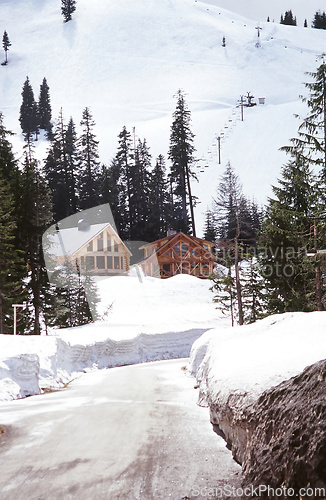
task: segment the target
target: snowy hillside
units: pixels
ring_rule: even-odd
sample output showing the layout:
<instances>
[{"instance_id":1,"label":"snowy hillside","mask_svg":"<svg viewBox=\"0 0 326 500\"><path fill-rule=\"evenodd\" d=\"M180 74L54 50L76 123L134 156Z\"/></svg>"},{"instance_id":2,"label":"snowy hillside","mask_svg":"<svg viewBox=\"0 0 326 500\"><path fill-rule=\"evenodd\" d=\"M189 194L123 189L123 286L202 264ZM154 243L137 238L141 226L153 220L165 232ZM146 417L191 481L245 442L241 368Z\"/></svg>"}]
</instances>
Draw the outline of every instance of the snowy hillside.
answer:
<instances>
[{"instance_id":1,"label":"snowy hillside","mask_svg":"<svg viewBox=\"0 0 326 500\"><path fill-rule=\"evenodd\" d=\"M261 22L261 48L256 48L257 36L256 23L264 18L256 5L258 18L251 12L249 18L217 6L219 0L211 0L207 3L194 0L113 0L106 2L99 0L79 0L73 21L63 24L59 3L52 0L1 0L0 5L0 30L7 31L12 45L9 51L9 65L0 67L0 110L4 113L6 126L18 134L14 139L15 148L20 155L23 145L18 119L22 87L27 75L37 98L42 80L45 76L50 87L53 115L56 119L62 106L65 120L72 116L79 123L83 109L89 105L96 123L96 133L100 143L101 161L108 164L116 151L117 135L125 124L130 132L135 126L137 136L147 140L154 158L159 154L167 155L171 120L175 105L174 95L179 88L184 89L192 115L197 155L208 168L199 168L199 183L193 187L201 202L196 209L199 232L203 225L203 214L210 202L226 163L230 161L242 180L245 194L263 203L271 192L270 185L275 182L286 156L277 150L296 134L299 123L293 116L294 112L306 114L298 95L304 93L305 72L316 69L316 56L326 49L326 32L309 28L286 26L275 23ZM239 121L239 110L236 106L240 96L249 91L256 97L265 97L267 103L245 111L244 122ZM311 19L318 2L299 1L300 13ZM216 138L222 132L226 135L221 147L222 164L218 164ZM44 158L47 144L40 140L36 149L39 157ZM241 0L226 3L240 13ZM226 48L221 47L223 35L226 39Z\"/></svg>"}]
</instances>

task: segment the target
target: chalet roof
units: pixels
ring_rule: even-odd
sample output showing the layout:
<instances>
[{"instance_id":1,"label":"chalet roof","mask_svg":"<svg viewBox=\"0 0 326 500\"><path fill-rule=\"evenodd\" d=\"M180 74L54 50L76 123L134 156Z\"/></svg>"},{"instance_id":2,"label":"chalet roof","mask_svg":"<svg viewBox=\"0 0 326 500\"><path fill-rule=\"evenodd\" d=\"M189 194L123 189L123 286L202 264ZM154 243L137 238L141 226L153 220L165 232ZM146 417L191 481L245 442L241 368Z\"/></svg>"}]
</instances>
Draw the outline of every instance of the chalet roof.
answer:
<instances>
[{"instance_id":1,"label":"chalet roof","mask_svg":"<svg viewBox=\"0 0 326 500\"><path fill-rule=\"evenodd\" d=\"M159 246L158 244L166 239L166 243L159 248L162 248L167 243L171 242L174 239L179 239L181 235L182 236L191 241L202 246L205 244L207 244L215 246L216 244L207 240L202 239L194 236L187 235L183 232L179 232L179 233L164 237L153 242L146 244L139 248L142 249L146 248L149 246L155 246L155 245Z\"/></svg>"},{"instance_id":2,"label":"chalet roof","mask_svg":"<svg viewBox=\"0 0 326 500\"><path fill-rule=\"evenodd\" d=\"M126 251L129 255L133 255L122 241L110 223L102 223L98 224L88 225L86 229L81 230L76 227L61 229L59 228L59 232L54 229L51 233L50 242L50 247L47 252L54 257L61 257L67 255L74 255L79 250L86 245L103 231L110 228L110 233L116 237L119 243L123 244Z\"/></svg>"}]
</instances>

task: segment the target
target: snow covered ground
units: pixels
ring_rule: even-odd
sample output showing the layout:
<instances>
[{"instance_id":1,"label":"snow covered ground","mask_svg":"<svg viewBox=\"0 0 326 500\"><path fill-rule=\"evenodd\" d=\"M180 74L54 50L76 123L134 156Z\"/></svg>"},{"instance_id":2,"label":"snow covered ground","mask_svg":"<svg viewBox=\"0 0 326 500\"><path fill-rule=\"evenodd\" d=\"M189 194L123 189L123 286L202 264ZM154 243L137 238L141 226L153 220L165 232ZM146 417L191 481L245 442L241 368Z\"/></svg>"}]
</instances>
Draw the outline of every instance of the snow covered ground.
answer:
<instances>
[{"instance_id":1,"label":"snow covered ground","mask_svg":"<svg viewBox=\"0 0 326 500\"><path fill-rule=\"evenodd\" d=\"M242 181L245 194L263 204L271 193L271 185L276 183L281 167L287 160L280 147L289 143L289 139L296 134L300 122L294 118L294 112L305 116L306 110L298 97L305 92L303 84L307 79L306 71L314 71L317 66L316 57L326 49L326 31L302 27L304 17L311 22L314 12L324 8L322 0L296 0L295 5L286 5L283 1L235 0L145 0L79 1L72 21L65 24L60 13L59 3L52 0L0 0L0 31L6 29L12 44L9 51L9 65L0 67L0 110L4 113L6 126L17 134L13 139L18 157L22 154L23 141L18 120L22 86L28 74L37 99L43 76L48 80L54 118L58 117L61 106L66 122L71 115L78 126L84 107L89 106L96 122L96 133L99 140L101 162L109 164L116 151L118 134L125 124L130 133L135 126L137 138L146 138L154 158L159 154L167 155L172 114L175 108L174 95L179 88L184 89L191 113L197 157L203 160L198 171L199 181L192 187L200 202L196 209L198 236L202 232L205 212L210 205L226 163L230 161ZM265 96L265 104L245 111L244 122L240 121L238 98L249 91L257 98ZM301 19L298 27L278 25L280 14L290 7ZM47 142L41 139L35 147L39 158L45 158ZM221 146L222 163L218 165L216 136L224 137ZM261 47L257 49L257 20L261 27ZM226 48L221 47L223 35L226 39ZM265 23L268 14L275 22Z\"/></svg>"},{"instance_id":2,"label":"snow covered ground","mask_svg":"<svg viewBox=\"0 0 326 500\"><path fill-rule=\"evenodd\" d=\"M289 313L271 316L252 325L231 328L229 320L218 311L212 301L211 282L186 275L179 275L168 279L126 277L102 278L98 283L101 300L98 311L104 319L85 326L51 331L49 336L22 336L0 335L0 401L41 393L41 389L59 387L85 371L154 360L190 357L190 371L201 382L201 393L212 401L217 398L225 400L232 391L253 399L266 389L299 373L308 365L326 358L326 312L302 313Z\"/></svg>"},{"instance_id":3,"label":"snow covered ground","mask_svg":"<svg viewBox=\"0 0 326 500\"><path fill-rule=\"evenodd\" d=\"M209 288L212 283L190 276L180 275L166 280L153 278L119 277L101 279L98 284L101 301L98 312L102 315L110 308L104 319L82 327L53 330L49 336L24 336L0 335L0 400L8 400L41 393L41 389L59 387L86 370L96 369L155 360L188 357L193 342L206 331L226 321L215 308Z\"/></svg>"}]
</instances>

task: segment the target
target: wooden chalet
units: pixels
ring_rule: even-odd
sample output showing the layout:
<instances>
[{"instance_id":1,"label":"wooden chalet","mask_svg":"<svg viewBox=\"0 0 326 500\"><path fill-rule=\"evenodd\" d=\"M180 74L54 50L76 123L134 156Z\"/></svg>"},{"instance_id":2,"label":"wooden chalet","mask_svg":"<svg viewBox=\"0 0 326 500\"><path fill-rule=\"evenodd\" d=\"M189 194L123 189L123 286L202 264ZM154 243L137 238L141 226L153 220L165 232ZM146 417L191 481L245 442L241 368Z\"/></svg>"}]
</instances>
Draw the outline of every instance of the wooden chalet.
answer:
<instances>
[{"instance_id":1,"label":"wooden chalet","mask_svg":"<svg viewBox=\"0 0 326 500\"><path fill-rule=\"evenodd\" d=\"M80 220L77 227L66 228L52 233L52 243L49 249L51 256L55 261L57 266L61 266L66 265L67 261L76 268L78 267L82 272L88 272L94 275L115 275L124 274L129 271L131 253L110 223L93 224L91 225L84 220Z\"/></svg>"},{"instance_id":2,"label":"wooden chalet","mask_svg":"<svg viewBox=\"0 0 326 500\"><path fill-rule=\"evenodd\" d=\"M139 264L142 268L145 274L149 276L167 278L179 274L187 274L196 276L202 278L206 278L213 273L213 269L215 258L213 253L214 243L192 236L187 235L182 232L172 234L148 244L143 245L140 249L144 249L144 260Z\"/></svg>"}]
</instances>

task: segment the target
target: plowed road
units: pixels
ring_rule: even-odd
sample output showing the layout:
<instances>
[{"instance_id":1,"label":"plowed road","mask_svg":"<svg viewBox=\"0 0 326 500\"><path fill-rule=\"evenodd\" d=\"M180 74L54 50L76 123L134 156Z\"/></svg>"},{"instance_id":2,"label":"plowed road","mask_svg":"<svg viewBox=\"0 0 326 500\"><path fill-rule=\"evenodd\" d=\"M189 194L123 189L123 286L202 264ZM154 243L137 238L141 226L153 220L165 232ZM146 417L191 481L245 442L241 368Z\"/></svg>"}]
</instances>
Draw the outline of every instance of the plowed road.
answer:
<instances>
[{"instance_id":1,"label":"plowed road","mask_svg":"<svg viewBox=\"0 0 326 500\"><path fill-rule=\"evenodd\" d=\"M222 439L214 433L209 420L208 409L196 406L197 392L194 388L194 379L186 376L183 368L188 360L173 360L121 367L86 374L73 382L64 390L0 405L0 423L5 431L0 438L0 500L7 500L102 500L180 500L184 498L215 498L221 492L217 488L240 487L240 468L233 460Z\"/></svg>"}]
</instances>

